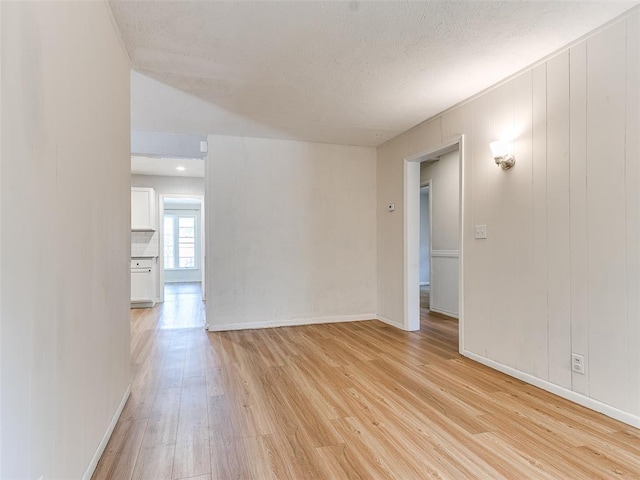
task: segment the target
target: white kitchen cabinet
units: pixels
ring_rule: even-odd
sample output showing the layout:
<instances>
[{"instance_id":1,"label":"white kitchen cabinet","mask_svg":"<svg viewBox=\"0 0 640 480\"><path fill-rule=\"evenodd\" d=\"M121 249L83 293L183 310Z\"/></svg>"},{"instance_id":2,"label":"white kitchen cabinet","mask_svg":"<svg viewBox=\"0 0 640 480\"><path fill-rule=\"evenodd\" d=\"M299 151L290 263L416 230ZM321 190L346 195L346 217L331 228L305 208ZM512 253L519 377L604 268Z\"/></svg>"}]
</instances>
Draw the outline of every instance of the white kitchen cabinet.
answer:
<instances>
[{"instance_id":1,"label":"white kitchen cabinet","mask_svg":"<svg viewBox=\"0 0 640 480\"><path fill-rule=\"evenodd\" d=\"M136 304L154 304L156 299L155 284L155 259L131 259L131 300L132 306L141 306Z\"/></svg>"},{"instance_id":2,"label":"white kitchen cabinet","mask_svg":"<svg viewBox=\"0 0 640 480\"><path fill-rule=\"evenodd\" d=\"M154 188L135 187L131 187L131 231L156 231L156 219L157 215L156 208L156 196Z\"/></svg>"}]
</instances>

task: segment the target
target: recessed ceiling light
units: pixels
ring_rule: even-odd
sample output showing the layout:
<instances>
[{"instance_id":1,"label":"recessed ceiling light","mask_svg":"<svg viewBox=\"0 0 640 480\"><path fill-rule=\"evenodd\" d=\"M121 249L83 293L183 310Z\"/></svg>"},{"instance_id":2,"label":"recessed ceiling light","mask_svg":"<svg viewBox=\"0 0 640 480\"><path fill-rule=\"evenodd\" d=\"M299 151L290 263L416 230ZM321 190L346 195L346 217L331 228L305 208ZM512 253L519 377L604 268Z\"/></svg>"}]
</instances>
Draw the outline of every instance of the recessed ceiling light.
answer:
<instances>
[{"instance_id":1,"label":"recessed ceiling light","mask_svg":"<svg viewBox=\"0 0 640 480\"><path fill-rule=\"evenodd\" d=\"M183 166L178 166L177 165L176 170L180 171L184 171L185 169L185 167Z\"/></svg>"}]
</instances>

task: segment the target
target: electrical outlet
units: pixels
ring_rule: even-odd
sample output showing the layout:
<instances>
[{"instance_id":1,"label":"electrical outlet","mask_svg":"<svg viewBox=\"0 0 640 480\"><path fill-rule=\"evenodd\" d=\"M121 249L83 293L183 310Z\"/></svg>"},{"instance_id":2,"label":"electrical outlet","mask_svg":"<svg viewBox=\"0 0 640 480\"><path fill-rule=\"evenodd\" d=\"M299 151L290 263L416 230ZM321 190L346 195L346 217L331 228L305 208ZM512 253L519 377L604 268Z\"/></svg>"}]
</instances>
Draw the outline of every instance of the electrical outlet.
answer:
<instances>
[{"instance_id":1,"label":"electrical outlet","mask_svg":"<svg viewBox=\"0 0 640 480\"><path fill-rule=\"evenodd\" d=\"M475 225L475 239L486 239L487 237L487 226L485 225Z\"/></svg>"},{"instance_id":2,"label":"electrical outlet","mask_svg":"<svg viewBox=\"0 0 640 480\"><path fill-rule=\"evenodd\" d=\"M575 373L585 374L584 356L574 353L572 353L571 360L571 365L572 371L577 372Z\"/></svg>"}]
</instances>

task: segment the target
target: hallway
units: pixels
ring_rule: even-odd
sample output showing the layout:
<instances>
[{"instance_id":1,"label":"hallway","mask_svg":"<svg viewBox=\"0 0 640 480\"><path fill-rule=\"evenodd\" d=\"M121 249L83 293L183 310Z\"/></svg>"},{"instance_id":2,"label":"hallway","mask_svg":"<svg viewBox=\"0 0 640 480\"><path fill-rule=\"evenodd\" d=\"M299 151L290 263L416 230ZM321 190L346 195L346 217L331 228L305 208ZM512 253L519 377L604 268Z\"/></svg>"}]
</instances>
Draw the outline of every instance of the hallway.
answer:
<instances>
[{"instance_id":1,"label":"hallway","mask_svg":"<svg viewBox=\"0 0 640 480\"><path fill-rule=\"evenodd\" d=\"M215 333L207 333L202 327L204 311L197 289L182 287L167 293L165 303L151 309L132 310L132 361L134 374L131 395L93 478L98 479L140 479L257 480L361 478L365 479L478 478L637 478L640 474L640 438L638 431L457 355L457 322L423 313L421 331L408 333L375 321Z\"/></svg>"},{"instance_id":2,"label":"hallway","mask_svg":"<svg viewBox=\"0 0 640 480\"><path fill-rule=\"evenodd\" d=\"M164 287L164 295L165 301L159 305L160 311L158 320L160 328L179 328L204 327L205 319L205 305L202 301L202 296L201 283L197 282L190 282L188 283L166 283Z\"/></svg>"}]
</instances>

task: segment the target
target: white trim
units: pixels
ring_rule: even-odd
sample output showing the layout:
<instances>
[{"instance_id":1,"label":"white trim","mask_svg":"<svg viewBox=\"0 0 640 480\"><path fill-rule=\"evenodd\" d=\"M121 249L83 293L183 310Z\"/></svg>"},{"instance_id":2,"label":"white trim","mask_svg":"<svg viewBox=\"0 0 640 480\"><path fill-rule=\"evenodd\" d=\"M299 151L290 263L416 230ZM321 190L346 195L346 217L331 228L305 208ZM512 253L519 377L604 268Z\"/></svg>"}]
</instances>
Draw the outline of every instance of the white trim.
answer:
<instances>
[{"instance_id":1,"label":"white trim","mask_svg":"<svg viewBox=\"0 0 640 480\"><path fill-rule=\"evenodd\" d=\"M421 163L428 160L432 160L437 161L441 156L456 150L460 142L461 136L458 136L445 140L438 148L425 150L409 156L404 159L408 162L416 162ZM421 187L430 185L431 179L425 185L421 185Z\"/></svg>"},{"instance_id":2,"label":"white trim","mask_svg":"<svg viewBox=\"0 0 640 480\"><path fill-rule=\"evenodd\" d=\"M431 250L431 257L439 257L458 258L459 256L459 251L457 250Z\"/></svg>"},{"instance_id":3,"label":"white trim","mask_svg":"<svg viewBox=\"0 0 640 480\"><path fill-rule=\"evenodd\" d=\"M419 282L420 245L419 241L420 211L420 162L429 158L423 154L418 154L411 157L416 159L404 162L404 197L403 220L404 249L403 272L403 283L405 299L403 313L403 329L407 331L415 331L420 329Z\"/></svg>"},{"instance_id":4,"label":"white trim","mask_svg":"<svg viewBox=\"0 0 640 480\"><path fill-rule=\"evenodd\" d=\"M90 480L93 474L113 432L131 392L131 385L129 384L126 389L113 417L99 445L82 478L82 480Z\"/></svg>"},{"instance_id":5,"label":"white trim","mask_svg":"<svg viewBox=\"0 0 640 480\"><path fill-rule=\"evenodd\" d=\"M457 316L459 323L459 353L464 350L464 295L464 270L463 266L464 262L463 258L464 246L465 194L465 136L461 135L459 141L459 219L459 230L460 234L459 241L459 263L458 265L459 281L458 315Z\"/></svg>"},{"instance_id":6,"label":"white trim","mask_svg":"<svg viewBox=\"0 0 640 480\"><path fill-rule=\"evenodd\" d=\"M222 331L239 330L256 329L271 328L287 326L298 326L328 323L337 323L361 321L372 320L380 318L376 314L370 313L366 314L335 316L289 319L253 322L222 324L209 323L208 330L214 332Z\"/></svg>"},{"instance_id":7,"label":"white trim","mask_svg":"<svg viewBox=\"0 0 640 480\"><path fill-rule=\"evenodd\" d=\"M432 257L433 245L433 181L431 177L426 184L430 187L427 193L428 197L429 219L429 253L428 251L429 259L429 280L433 279L433 261ZM428 307L431 308L431 304L432 298L430 289L429 303ZM422 176L420 173L420 177Z\"/></svg>"},{"instance_id":8,"label":"white trim","mask_svg":"<svg viewBox=\"0 0 640 480\"><path fill-rule=\"evenodd\" d=\"M378 315L377 320L397 328L400 329L404 329L403 323L399 321L396 321L386 317Z\"/></svg>"},{"instance_id":9,"label":"white trim","mask_svg":"<svg viewBox=\"0 0 640 480\"><path fill-rule=\"evenodd\" d=\"M420 282L420 286L429 286L430 284L430 282Z\"/></svg>"},{"instance_id":10,"label":"white trim","mask_svg":"<svg viewBox=\"0 0 640 480\"><path fill-rule=\"evenodd\" d=\"M441 156L459 149L460 141L461 143L463 135L459 135L448 139L441 143L439 147L431 148L409 156L404 159L408 162L416 162L421 163L428 160L438 160ZM420 187L425 187L431 184L431 180L430 180Z\"/></svg>"},{"instance_id":11,"label":"white trim","mask_svg":"<svg viewBox=\"0 0 640 480\"><path fill-rule=\"evenodd\" d=\"M464 350L462 355L489 367L542 389L556 395L617 420L636 428L640 428L640 416L623 411L594 399L565 388L554 384L513 368L499 363L469 351Z\"/></svg>"}]
</instances>

